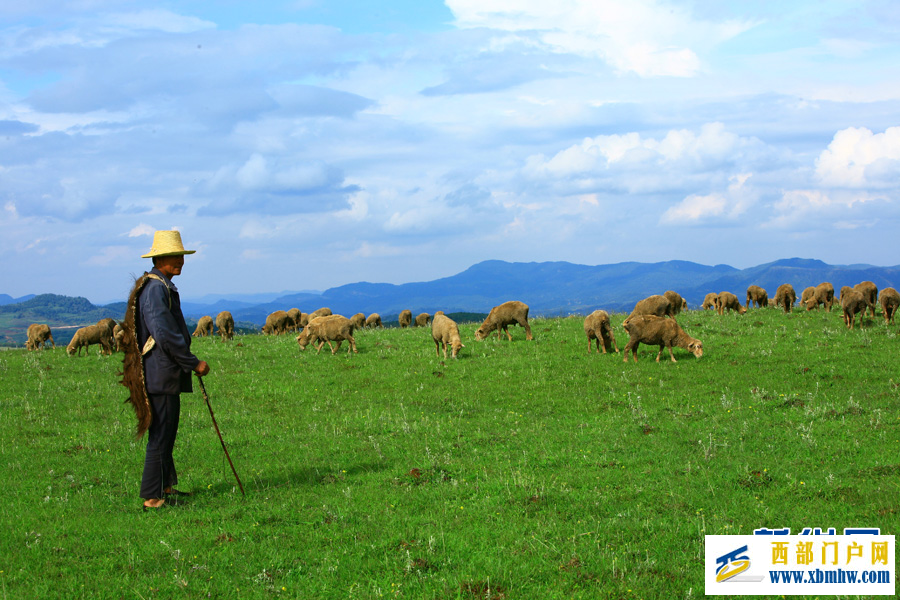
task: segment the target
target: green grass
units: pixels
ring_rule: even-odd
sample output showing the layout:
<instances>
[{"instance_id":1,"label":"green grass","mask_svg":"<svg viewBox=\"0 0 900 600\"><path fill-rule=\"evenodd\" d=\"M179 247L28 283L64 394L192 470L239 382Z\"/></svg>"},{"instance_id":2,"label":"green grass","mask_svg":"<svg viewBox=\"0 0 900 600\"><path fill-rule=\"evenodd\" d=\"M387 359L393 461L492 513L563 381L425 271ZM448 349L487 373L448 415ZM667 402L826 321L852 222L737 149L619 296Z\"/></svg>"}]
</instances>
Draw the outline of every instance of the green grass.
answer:
<instances>
[{"instance_id":1,"label":"green grass","mask_svg":"<svg viewBox=\"0 0 900 600\"><path fill-rule=\"evenodd\" d=\"M581 317L533 320L534 342L525 342L523 329L511 327L514 340L474 342L475 323L460 325L465 346L458 361L436 358L428 329L392 329L358 332L359 355L300 352L292 337L238 336L232 344L195 338L194 352L213 366L204 383L247 495L241 498L200 394L182 395L182 422L175 456L182 488L198 492L181 506L143 514L138 493L145 442L132 439L135 420L117 377L122 355L68 358L62 348L45 352L0 351L0 482L8 493L0 508L0 598L694 598L703 596L703 542L705 534L750 534L757 527L880 527L884 534L897 534L900 518L900 376L897 370L897 327L869 319L867 328L847 331L838 313L784 313L754 309L743 316L694 311L678 316L679 324L705 344L703 359L676 348L677 363L653 362L658 348L641 346L638 363L623 363L622 354L588 355ZM627 340L618 313L612 318L620 350Z\"/></svg>"}]
</instances>

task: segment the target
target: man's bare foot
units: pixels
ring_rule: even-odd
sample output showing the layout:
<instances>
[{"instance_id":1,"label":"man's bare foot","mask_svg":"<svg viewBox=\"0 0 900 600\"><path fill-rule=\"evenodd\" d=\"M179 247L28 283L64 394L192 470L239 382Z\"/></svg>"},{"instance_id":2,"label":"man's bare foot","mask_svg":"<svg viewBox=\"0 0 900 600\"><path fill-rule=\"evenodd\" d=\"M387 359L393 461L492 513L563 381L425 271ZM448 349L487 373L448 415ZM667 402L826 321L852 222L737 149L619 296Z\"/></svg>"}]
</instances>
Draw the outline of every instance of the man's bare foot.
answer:
<instances>
[{"instance_id":1,"label":"man's bare foot","mask_svg":"<svg viewBox=\"0 0 900 600\"><path fill-rule=\"evenodd\" d=\"M161 498L159 499L147 499L143 504L144 510L160 508L165 504L165 499Z\"/></svg>"}]
</instances>

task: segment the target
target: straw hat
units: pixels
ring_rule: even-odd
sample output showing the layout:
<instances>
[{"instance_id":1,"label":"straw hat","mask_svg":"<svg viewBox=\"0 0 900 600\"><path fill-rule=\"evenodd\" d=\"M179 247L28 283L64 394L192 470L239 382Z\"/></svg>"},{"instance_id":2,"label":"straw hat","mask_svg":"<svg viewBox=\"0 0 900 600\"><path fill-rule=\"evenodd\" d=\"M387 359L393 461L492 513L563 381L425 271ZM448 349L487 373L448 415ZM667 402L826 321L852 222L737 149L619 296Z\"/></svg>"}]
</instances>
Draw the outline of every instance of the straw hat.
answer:
<instances>
[{"instance_id":1,"label":"straw hat","mask_svg":"<svg viewBox=\"0 0 900 600\"><path fill-rule=\"evenodd\" d=\"M141 256L141 258L146 258L192 254L196 252L195 250L185 250L181 238L180 232L176 230L164 230L155 232L152 246L148 253Z\"/></svg>"}]
</instances>

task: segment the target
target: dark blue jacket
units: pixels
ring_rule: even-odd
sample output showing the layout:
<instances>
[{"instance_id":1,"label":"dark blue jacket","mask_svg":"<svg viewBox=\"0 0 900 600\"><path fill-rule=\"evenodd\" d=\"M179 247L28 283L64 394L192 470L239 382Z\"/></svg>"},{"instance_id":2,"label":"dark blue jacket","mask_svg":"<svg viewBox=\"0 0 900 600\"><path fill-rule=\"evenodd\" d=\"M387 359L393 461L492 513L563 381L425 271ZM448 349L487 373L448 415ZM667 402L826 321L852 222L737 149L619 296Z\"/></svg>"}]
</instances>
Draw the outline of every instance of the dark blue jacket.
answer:
<instances>
[{"instance_id":1,"label":"dark blue jacket","mask_svg":"<svg viewBox=\"0 0 900 600\"><path fill-rule=\"evenodd\" d=\"M163 280L150 279L143 288L138 305L139 317L136 321L137 335L139 347L143 348L150 335L155 339L155 347L143 356L145 385L148 394L178 395L183 392L192 392L191 372L201 361L190 352L191 337L182 313L177 289L168 278L154 267L150 272Z\"/></svg>"}]
</instances>

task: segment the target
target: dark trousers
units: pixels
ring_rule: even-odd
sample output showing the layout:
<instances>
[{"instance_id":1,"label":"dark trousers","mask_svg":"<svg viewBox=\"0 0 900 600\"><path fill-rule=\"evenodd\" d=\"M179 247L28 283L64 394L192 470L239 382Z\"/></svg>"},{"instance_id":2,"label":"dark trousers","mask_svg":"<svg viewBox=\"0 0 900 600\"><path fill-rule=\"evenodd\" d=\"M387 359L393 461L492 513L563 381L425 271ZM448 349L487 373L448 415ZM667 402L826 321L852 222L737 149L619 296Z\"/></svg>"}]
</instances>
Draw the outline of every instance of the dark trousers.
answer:
<instances>
[{"instance_id":1,"label":"dark trousers","mask_svg":"<svg viewBox=\"0 0 900 600\"><path fill-rule=\"evenodd\" d=\"M140 496L145 499L158 499L164 497L164 490L177 484L177 476L173 459L173 451L176 439L180 414L180 395L148 395L152 413L152 420L148 432L148 439Z\"/></svg>"}]
</instances>

